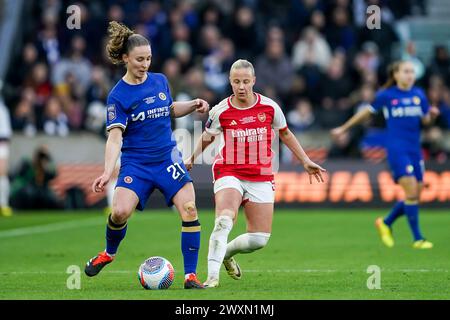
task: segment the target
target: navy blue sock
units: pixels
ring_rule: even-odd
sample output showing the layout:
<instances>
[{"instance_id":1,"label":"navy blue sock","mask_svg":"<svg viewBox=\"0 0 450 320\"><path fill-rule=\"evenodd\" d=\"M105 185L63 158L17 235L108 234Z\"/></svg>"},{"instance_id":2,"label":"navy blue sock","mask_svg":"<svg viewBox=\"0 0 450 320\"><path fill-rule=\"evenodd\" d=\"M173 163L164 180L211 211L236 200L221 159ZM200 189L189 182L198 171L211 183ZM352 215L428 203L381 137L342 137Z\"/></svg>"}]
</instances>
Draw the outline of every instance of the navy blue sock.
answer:
<instances>
[{"instance_id":1,"label":"navy blue sock","mask_svg":"<svg viewBox=\"0 0 450 320\"><path fill-rule=\"evenodd\" d=\"M185 274L192 273L196 273L196 269L198 260L198 256L200 245L200 235L201 227L199 221L195 220L196 221L187 222L183 221L182 224L181 242L181 246L184 262L184 270Z\"/></svg>"},{"instance_id":2,"label":"navy blue sock","mask_svg":"<svg viewBox=\"0 0 450 320\"><path fill-rule=\"evenodd\" d=\"M122 224L117 224L112 221L111 216L112 215L109 215L106 230L106 251L109 255L113 255L116 254L119 245L121 241L122 241L126 234L127 228L127 222L126 222Z\"/></svg>"},{"instance_id":3,"label":"navy blue sock","mask_svg":"<svg viewBox=\"0 0 450 320\"><path fill-rule=\"evenodd\" d=\"M384 219L384 223L390 227L395 221L398 218L404 214L404 202L402 201L398 201L392 209L388 216Z\"/></svg>"},{"instance_id":4,"label":"navy blue sock","mask_svg":"<svg viewBox=\"0 0 450 320\"><path fill-rule=\"evenodd\" d=\"M407 217L411 231L412 231L413 235L415 241L423 239L423 237L420 231L419 224L419 207L417 203L411 203L405 202L404 209L404 211Z\"/></svg>"}]
</instances>

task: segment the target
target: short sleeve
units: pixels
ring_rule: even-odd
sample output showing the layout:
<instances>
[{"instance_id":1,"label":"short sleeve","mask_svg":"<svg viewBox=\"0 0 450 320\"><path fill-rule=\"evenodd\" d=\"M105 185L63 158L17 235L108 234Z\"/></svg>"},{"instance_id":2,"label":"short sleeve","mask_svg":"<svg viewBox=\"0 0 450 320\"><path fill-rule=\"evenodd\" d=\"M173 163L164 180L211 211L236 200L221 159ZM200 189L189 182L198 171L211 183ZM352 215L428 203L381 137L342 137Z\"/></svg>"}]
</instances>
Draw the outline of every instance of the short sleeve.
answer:
<instances>
[{"instance_id":1,"label":"short sleeve","mask_svg":"<svg viewBox=\"0 0 450 320\"><path fill-rule=\"evenodd\" d=\"M385 90L382 90L377 92L374 99L372 103L368 106L370 111L373 113L377 113L378 112L384 107L387 105L387 100L385 92Z\"/></svg>"},{"instance_id":2,"label":"short sleeve","mask_svg":"<svg viewBox=\"0 0 450 320\"><path fill-rule=\"evenodd\" d=\"M213 135L217 135L221 133L222 129L219 118L219 115L217 106L212 108L209 112L209 116L207 121L205 125L205 131L210 134Z\"/></svg>"},{"instance_id":3,"label":"short sleeve","mask_svg":"<svg viewBox=\"0 0 450 320\"><path fill-rule=\"evenodd\" d=\"M275 103L273 106L274 108L274 116L272 124L273 128L279 130L283 130L287 129L287 124L285 116L282 111L279 105Z\"/></svg>"},{"instance_id":4,"label":"short sleeve","mask_svg":"<svg viewBox=\"0 0 450 320\"><path fill-rule=\"evenodd\" d=\"M108 95L106 111L107 112L106 121L106 130L108 131L115 127L119 127L123 130L125 130L127 125L127 121L128 117L120 101L113 97L109 96Z\"/></svg>"}]
</instances>

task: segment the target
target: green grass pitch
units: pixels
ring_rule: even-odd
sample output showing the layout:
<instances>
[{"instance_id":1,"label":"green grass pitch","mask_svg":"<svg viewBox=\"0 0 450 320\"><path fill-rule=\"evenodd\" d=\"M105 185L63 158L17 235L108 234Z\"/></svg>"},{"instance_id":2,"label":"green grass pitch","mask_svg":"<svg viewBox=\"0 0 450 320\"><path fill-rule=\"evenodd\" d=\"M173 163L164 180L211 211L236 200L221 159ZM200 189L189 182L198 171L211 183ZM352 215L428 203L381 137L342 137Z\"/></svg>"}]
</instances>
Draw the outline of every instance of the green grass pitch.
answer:
<instances>
[{"instance_id":1,"label":"green grass pitch","mask_svg":"<svg viewBox=\"0 0 450 320\"><path fill-rule=\"evenodd\" d=\"M85 277L83 269L85 262L104 247L104 235L106 216L97 211L76 212L60 212L18 213L10 218L0 218L0 299L200 299L264 299L450 299L450 231L450 215L444 210L421 210L422 231L436 246L431 250L418 251L411 248L412 239L404 216L395 224L394 234L397 244L390 250L381 244L374 227L375 216L386 214L386 210L286 210L276 209L272 235L267 247L251 254L241 254L236 257L243 270L243 277L239 282L229 278L222 268L220 288L205 290L183 290L183 267L180 246L180 234L181 224L177 214L171 211L148 211L136 214L130 219L127 236L120 246L116 260L94 278ZM174 266L176 274L174 284L167 290L152 291L142 289L137 278L137 269L146 258L155 255L167 257ZM212 211L199 210L203 230L198 269L200 279L204 280L206 276L208 242L214 219ZM371 264L381 268L381 289L368 290L367 281L372 274L366 271ZM70 275L66 270L73 264L81 269L80 289L68 289L67 282ZM246 230L242 211L230 236L230 240Z\"/></svg>"}]
</instances>

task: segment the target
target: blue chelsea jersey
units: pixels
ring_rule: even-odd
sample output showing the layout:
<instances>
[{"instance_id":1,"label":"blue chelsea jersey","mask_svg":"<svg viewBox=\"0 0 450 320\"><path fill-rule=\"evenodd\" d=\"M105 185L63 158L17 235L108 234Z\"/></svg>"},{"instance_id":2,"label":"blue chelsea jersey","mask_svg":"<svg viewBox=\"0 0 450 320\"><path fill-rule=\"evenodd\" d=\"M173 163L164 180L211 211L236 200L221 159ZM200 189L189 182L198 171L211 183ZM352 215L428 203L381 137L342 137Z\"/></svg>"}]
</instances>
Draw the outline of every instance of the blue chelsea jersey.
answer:
<instances>
[{"instance_id":1,"label":"blue chelsea jersey","mask_svg":"<svg viewBox=\"0 0 450 320\"><path fill-rule=\"evenodd\" d=\"M409 90L402 90L396 86L392 86L377 93L372 106L372 112L382 111L386 120L388 135L387 147L399 149L420 150L420 141L421 119L428 113L429 105L426 97L423 91L417 87L413 87Z\"/></svg>"},{"instance_id":2,"label":"blue chelsea jersey","mask_svg":"<svg viewBox=\"0 0 450 320\"><path fill-rule=\"evenodd\" d=\"M143 83L135 85L128 84L122 78L114 87L109 94L107 101L107 131L117 126L123 130L122 161L130 160L142 163L155 163L164 161L169 158L176 147L176 143L172 136L170 112L170 108L173 102L171 97L167 79L163 74L153 73L148 72L146 80Z\"/></svg>"}]
</instances>

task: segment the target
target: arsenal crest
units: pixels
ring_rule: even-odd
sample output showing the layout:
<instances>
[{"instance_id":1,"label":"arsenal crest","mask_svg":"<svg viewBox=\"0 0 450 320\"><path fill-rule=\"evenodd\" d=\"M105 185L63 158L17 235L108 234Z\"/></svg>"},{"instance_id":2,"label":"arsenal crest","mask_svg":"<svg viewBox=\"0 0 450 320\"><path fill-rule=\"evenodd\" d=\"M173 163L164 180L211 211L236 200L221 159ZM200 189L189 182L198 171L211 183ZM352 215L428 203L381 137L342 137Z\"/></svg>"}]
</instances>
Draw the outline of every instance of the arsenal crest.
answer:
<instances>
[{"instance_id":1,"label":"arsenal crest","mask_svg":"<svg viewBox=\"0 0 450 320\"><path fill-rule=\"evenodd\" d=\"M259 121L261 122L265 122L266 120L266 116L264 112L260 113L257 115Z\"/></svg>"}]
</instances>

